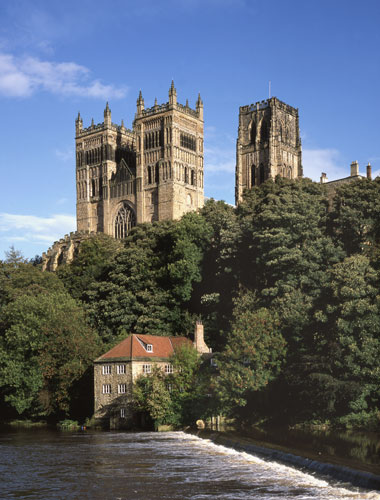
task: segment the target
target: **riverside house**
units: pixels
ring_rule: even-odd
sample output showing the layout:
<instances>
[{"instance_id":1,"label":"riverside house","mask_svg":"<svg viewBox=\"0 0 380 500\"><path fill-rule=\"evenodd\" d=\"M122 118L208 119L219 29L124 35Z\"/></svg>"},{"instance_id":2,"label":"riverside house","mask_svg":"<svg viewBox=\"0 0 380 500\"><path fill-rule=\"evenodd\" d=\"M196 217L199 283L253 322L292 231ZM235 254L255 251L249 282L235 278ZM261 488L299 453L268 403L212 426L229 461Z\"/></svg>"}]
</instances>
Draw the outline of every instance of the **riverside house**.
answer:
<instances>
[{"instance_id":1,"label":"riverside house","mask_svg":"<svg viewBox=\"0 0 380 500\"><path fill-rule=\"evenodd\" d=\"M98 424L114 429L131 427L133 420L133 411L131 405L133 384L138 377L151 374L156 365L167 374L173 373L173 367L170 363L170 358L178 347L185 345L193 345L200 355L210 354L210 350L204 342L204 332L202 323L197 321L195 329L194 342L185 337L176 337L132 334L94 361L95 418Z\"/></svg>"}]
</instances>

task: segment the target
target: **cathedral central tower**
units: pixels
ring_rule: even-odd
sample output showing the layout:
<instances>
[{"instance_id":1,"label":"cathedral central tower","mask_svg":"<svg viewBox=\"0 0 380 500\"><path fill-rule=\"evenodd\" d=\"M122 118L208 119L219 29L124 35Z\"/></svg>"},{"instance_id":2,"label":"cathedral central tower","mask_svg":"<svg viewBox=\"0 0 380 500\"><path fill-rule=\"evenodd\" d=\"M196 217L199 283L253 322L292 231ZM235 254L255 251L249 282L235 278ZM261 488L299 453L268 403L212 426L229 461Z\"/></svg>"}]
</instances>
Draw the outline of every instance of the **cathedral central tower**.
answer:
<instances>
[{"instance_id":1,"label":"cathedral central tower","mask_svg":"<svg viewBox=\"0 0 380 500\"><path fill-rule=\"evenodd\" d=\"M240 202L244 191L262 183L269 178L274 178L278 175L292 179L303 176L302 164L302 152L299 125L298 109L291 107L274 97L267 100L240 107L239 112L239 124L236 157L236 182L235 193L236 205Z\"/></svg>"}]
</instances>

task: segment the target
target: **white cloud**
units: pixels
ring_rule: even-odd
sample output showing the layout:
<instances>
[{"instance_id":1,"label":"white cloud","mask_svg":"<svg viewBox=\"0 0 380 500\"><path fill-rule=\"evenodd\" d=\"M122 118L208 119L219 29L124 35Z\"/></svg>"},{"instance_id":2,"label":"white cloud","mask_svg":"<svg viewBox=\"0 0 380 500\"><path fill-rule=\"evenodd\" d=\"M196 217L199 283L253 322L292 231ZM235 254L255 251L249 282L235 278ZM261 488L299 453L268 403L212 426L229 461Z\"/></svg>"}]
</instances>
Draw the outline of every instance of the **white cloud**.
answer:
<instances>
[{"instance_id":1,"label":"white cloud","mask_svg":"<svg viewBox=\"0 0 380 500\"><path fill-rule=\"evenodd\" d=\"M69 200L70 199L64 197L59 199L56 202L57 205L61 205L66 204Z\"/></svg>"},{"instance_id":2,"label":"white cloud","mask_svg":"<svg viewBox=\"0 0 380 500\"><path fill-rule=\"evenodd\" d=\"M236 154L235 149L235 140L225 133L219 131L214 125L205 126L205 147L204 151L205 161L205 171L210 172L226 172L231 173L235 171Z\"/></svg>"},{"instance_id":3,"label":"white cloud","mask_svg":"<svg viewBox=\"0 0 380 500\"><path fill-rule=\"evenodd\" d=\"M55 150L55 154L58 158L64 162L68 162L68 161L72 162L75 157L75 155L74 148L70 147L65 150L61 150L57 149Z\"/></svg>"},{"instance_id":4,"label":"white cloud","mask_svg":"<svg viewBox=\"0 0 380 500\"><path fill-rule=\"evenodd\" d=\"M346 166L342 164L341 156L339 151L335 149L303 149L302 153L303 161L303 172L305 177L308 177L315 181L319 182L322 171L327 174L328 180L333 180L339 178L345 177L349 175L349 170Z\"/></svg>"},{"instance_id":5,"label":"white cloud","mask_svg":"<svg viewBox=\"0 0 380 500\"><path fill-rule=\"evenodd\" d=\"M41 217L29 215L10 214L6 213L0 213L0 239L11 242L16 241L21 241L35 243L45 243L48 245L61 238L63 235L75 230L76 222L75 216L59 214L48 217Z\"/></svg>"},{"instance_id":6,"label":"white cloud","mask_svg":"<svg viewBox=\"0 0 380 500\"><path fill-rule=\"evenodd\" d=\"M235 171L235 151L231 149L226 149L215 147L205 148L205 169L208 172L228 172L230 173Z\"/></svg>"},{"instance_id":7,"label":"white cloud","mask_svg":"<svg viewBox=\"0 0 380 500\"><path fill-rule=\"evenodd\" d=\"M99 79L93 80L90 79L90 69L72 62L59 62L43 61L37 58L29 57L17 58L10 54L0 53L0 94L10 97L26 97L40 90L46 91L55 94L68 96L92 97L105 99L116 98L121 98L125 96L127 92L127 87L119 87L103 84Z\"/></svg>"}]
</instances>

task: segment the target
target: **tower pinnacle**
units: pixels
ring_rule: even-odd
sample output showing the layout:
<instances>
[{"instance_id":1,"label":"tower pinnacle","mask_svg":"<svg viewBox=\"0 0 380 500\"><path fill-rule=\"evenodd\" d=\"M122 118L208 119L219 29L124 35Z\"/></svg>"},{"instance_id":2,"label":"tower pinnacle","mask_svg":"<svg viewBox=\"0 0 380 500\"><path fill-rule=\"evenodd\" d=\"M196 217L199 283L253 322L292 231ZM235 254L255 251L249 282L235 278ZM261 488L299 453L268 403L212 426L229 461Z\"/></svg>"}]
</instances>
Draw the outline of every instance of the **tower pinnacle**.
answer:
<instances>
[{"instance_id":1,"label":"tower pinnacle","mask_svg":"<svg viewBox=\"0 0 380 500\"><path fill-rule=\"evenodd\" d=\"M83 121L81 117L80 113L78 110L78 115L75 121L76 133L77 134L81 132L83 128Z\"/></svg>"},{"instance_id":2,"label":"tower pinnacle","mask_svg":"<svg viewBox=\"0 0 380 500\"><path fill-rule=\"evenodd\" d=\"M199 118L203 120L203 102L201 98L200 93L198 94L198 98L196 102L196 110L199 116Z\"/></svg>"},{"instance_id":3,"label":"tower pinnacle","mask_svg":"<svg viewBox=\"0 0 380 500\"><path fill-rule=\"evenodd\" d=\"M108 100L106 103L106 107L104 111L104 123L106 126L110 126L111 124L111 111L109 107Z\"/></svg>"},{"instance_id":4,"label":"tower pinnacle","mask_svg":"<svg viewBox=\"0 0 380 500\"><path fill-rule=\"evenodd\" d=\"M172 105L176 105L177 103L177 92L174 85L174 80L172 80L170 89L169 90L169 104Z\"/></svg>"},{"instance_id":5,"label":"tower pinnacle","mask_svg":"<svg viewBox=\"0 0 380 500\"><path fill-rule=\"evenodd\" d=\"M137 101L137 115L141 115L144 109L144 101L141 90L140 89L139 94Z\"/></svg>"}]
</instances>

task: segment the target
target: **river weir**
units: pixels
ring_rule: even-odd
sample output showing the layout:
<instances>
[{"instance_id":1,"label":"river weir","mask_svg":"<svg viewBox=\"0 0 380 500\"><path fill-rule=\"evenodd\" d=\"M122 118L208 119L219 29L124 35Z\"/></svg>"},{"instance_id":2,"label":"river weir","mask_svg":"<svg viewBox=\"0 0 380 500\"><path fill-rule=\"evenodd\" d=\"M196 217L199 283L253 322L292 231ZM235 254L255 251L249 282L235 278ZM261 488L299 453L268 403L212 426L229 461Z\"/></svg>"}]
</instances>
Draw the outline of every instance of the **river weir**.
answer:
<instances>
[{"instance_id":1,"label":"river weir","mask_svg":"<svg viewBox=\"0 0 380 500\"><path fill-rule=\"evenodd\" d=\"M380 492L365 490L337 480L329 480L315 472L305 472L269 459L264 459L241 450L236 450L197 436L181 432L151 433L93 432L71 433L47 431L19 432L0 433L0 498L37 499L51 499L174 500L195 500L218 499L222 500L257 499L269 500L274 499L300 500L313 499L380 499Z\"/></svg>"}]
</instances>

